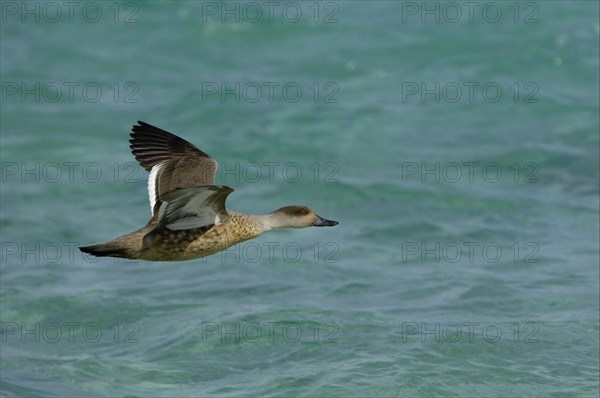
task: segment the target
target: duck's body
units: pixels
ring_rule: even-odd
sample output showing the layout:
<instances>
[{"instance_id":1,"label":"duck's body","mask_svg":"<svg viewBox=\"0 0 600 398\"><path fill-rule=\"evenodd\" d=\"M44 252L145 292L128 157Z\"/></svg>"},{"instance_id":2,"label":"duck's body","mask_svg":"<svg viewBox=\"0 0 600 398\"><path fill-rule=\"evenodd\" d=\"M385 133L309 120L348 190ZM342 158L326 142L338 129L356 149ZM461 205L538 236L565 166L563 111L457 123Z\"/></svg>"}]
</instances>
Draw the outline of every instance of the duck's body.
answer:
<instances>
[{"instance_id":1,"label":"duck's body","mask_svg":"<svg viewBox=\"0 0 600 398\"><path fill-rule=\"evenodd\" d=\"M225 198L234 190L230 187L214 185L214 178L217 168L216 162L206 154L179 137L142 122L133 127L131 144L132 151L136 158L150 173L148 185L151 207L153 214L147 226L103 244L79 248L84 252L97 256L105 256L154 261L181 261L204 257L224 250L235 244L254 238L274 228L300 228L310 226L334 226L338 222L322 219L306 206L287 206L265 215L252 215L234 212L225 208Z\"/></svg>"},{"instance_id":2,"label":"duck's body","mask_svg":"<svg viewBox=\"0 0 600 398\"><path fill-rule=\"evenodd\" d=\"M99 256L106 256L153 261L181 261L204 257L224 250L236 244L259 236L270 229L264 227L260 216L238 213L228 210L230 217L226 222L210 227L200 227L182 230L171 230L165 227L157 228L156 219L152 219L144 228L119 237L102 245L83 247L83 251Z\"/></svg>"}]
</instances>

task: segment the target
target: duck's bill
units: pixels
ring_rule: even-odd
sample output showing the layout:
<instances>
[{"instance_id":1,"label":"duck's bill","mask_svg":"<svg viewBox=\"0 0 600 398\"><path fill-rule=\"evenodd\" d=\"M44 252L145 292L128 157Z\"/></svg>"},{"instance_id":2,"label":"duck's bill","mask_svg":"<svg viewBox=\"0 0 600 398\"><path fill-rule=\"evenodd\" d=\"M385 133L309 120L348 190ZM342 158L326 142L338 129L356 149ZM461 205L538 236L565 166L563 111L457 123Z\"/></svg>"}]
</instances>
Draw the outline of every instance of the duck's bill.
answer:
<instances>
[{"instance_id":1,"label":"duck's bill","mask_svg":"<svg viewBox=\"0 0 600 398\"><path fill-rule=\"evenodd\" d=\"M336 221L328 220L323 218L319 216L316 217L318 218L314 221L313 226L321 227L324 226L333 226L338 225L338 222Z\"/></svg>"}]
</instances>

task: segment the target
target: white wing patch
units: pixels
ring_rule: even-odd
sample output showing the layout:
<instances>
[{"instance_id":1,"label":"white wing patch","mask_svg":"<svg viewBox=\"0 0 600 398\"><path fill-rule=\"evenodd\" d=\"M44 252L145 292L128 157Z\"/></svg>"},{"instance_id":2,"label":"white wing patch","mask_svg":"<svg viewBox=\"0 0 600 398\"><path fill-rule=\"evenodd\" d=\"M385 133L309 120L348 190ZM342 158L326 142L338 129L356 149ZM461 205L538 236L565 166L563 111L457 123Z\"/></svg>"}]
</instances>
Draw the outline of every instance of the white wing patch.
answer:
<instances>
[{"instance_id":1,"label":"white wing patch","mask_svg":"<svg viewBox=\"0 0 600 398\"><path fill-rule=\"evenodd\" d=\"M156 195L156 189L158 182L158 178L159 172L163 167L165 162L161 162L153 166L149 175L148 180L148 192L150 204L151 213L153 213L155 205L157 200Z\"/></svg>"}]
</instances>

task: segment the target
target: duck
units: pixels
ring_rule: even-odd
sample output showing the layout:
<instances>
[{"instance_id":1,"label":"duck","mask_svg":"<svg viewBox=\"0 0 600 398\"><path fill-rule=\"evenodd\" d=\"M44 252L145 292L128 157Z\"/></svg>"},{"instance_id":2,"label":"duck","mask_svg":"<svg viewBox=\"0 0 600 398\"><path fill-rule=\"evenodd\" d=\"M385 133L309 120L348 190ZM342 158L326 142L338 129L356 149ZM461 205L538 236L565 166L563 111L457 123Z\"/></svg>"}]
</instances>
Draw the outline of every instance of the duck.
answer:
<instances>
[{"instance_id":1,"label":"duck","mask_svg":"<svg viewBox=\"0 0 600 398\"><path fill-rule=\"evenodd\" d=\"M226 208L226 198L234 191L232 187L214 184L219 163L194 145L178 136L142 121L132 127L129 143L132 153L141 166L148 172L148 191L151 213L151 218L144 227L101 244L78 247L82 252L98 257L111 257L151 261L184 261L205 257L222 251L234 245L257 237L274 229L284 228L333 227L339 223L321 217L308 207L301 205L285 206L265 215L255 215L236 212Z\"/></svg>"}]
</instances>

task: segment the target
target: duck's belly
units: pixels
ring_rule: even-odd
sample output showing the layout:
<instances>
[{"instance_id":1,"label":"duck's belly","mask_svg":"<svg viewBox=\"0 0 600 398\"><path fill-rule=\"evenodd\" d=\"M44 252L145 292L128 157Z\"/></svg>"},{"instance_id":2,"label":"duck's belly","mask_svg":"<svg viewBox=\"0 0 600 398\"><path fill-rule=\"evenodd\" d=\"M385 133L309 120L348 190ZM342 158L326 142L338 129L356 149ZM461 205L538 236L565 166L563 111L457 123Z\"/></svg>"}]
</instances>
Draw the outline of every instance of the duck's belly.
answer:
<instances>
[{"instance_id":1,"label":"duck's belly","mask_svg":"<svg viewBox=\"0 0 600 398\"><path fill-rule=\"evenodd\" d=\"M197 239L191 242L182 255L182 260L186 260L204 257L223 251L236 244L254 237L249 234L232 234L228 228L223 228L220 226L215 226Z\"/></svg>"},{"instance_id":2,"label":"duck's belly","mask_svg":"<svg viewBox=\"0 0 600 398\"><path fill-rule=\"evenodd\" d=\"M184 261L208 256L222 251L236 244L253 238L260 235L260 231L249 227L245 224L238 221L234 214L228 223L209 227L204 227L192 229L174 231L167 229L155 230L144 237L143 248L140 254L141 259L156 261Z\"/></svg>"},{"instance_id":3,"label":"duck's belly","mask_svg":"<svg viewBox=\"0 0 600 398\"><path fill-rule=\"evenodd\" d=\"M211 232L213 228L206 230L206 228L199 228L183 230L171 230L165 228L157 230L154 230L143 237L142 248L140 252L139 258L144 260L153 261L180 261L203 257L218 252L229 246L226 237L220 237L221 234Z\"/></svg>"}]
</instances>

